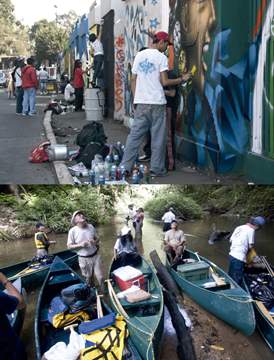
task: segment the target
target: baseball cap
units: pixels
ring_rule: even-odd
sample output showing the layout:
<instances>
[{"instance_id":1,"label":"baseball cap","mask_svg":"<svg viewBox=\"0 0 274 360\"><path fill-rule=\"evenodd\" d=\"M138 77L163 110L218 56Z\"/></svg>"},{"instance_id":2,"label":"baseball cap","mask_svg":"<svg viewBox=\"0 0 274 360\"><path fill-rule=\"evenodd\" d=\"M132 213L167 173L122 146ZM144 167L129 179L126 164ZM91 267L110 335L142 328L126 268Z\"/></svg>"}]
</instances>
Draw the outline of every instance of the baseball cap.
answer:
<instances>
[{"instance_id":1,"label":"baseball cap","mask_svg":"<svg viewBox=\"0 0 274 360\"><path fill-rule=\"evenodd\" d=\"M41 227L45 227L45 225L43 223L39 222L37 223L36 224L36 228L39 229Z\"/></svg>"},{"instance_id":2,"label":"baseball cap","mask_svg":"<svg viewBox=\"0 0 274 360\"><path fill-rule=\"evenodd\" d=\"M173 45L172 41L171 43L170 40L169 34L163 31L159 31L161 32L154 33L156 34L154 35L156 39L160 41L161 40L167 41L170 44L168 45Z\"/></svg>"},{"instance_id":3,"label":"baseball cap","mask_svg":"<svg viewBox=\"0 0 274 360\"><path fill-rule=\"evenodd\" d=\"M121 235L124 236L128 234L131 230L128 226L124 226L121 231Z\"/></svg>"},{"instance_id":4,"label":"baseball cap","mask_svg":"<svg viewBox=\"0 0 274 360\"><path fill-rule=\"evenodd\" d=\"M252 217L250 220L250 222L252 225L261 226L265 225L265 221L266 222L264 217L260 216L255 216L257 217Z\"/></svg>"},{"instance_id":5,"label":"baseball cap","mask_svg":"<svg viewBox=\"0 0 274 360\"><path fill-rule=\"evenodd\" d=\"M76 225L76 221L74 220L76 220L76 216L80 214L82 214L84 213L80 210L78 210L74 212L71 219L71 223L72 225Z\"/></svg>"}]
</instances>

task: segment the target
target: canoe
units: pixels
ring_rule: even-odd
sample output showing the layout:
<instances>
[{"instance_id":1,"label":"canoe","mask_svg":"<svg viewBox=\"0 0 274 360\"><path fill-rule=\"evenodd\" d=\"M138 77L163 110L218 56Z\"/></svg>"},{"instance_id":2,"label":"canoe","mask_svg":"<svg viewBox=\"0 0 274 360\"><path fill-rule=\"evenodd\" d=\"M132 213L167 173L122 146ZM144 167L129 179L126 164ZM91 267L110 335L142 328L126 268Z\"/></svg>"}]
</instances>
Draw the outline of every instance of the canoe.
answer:
<instances>
[{"instance_id":1,"label":"canoe","mask_svg":"<svg viewBox=\"0 0 274 360\"><path fill-rule=\"evenodd\" d=\"M196 254L189 250L185 250L184 257L189 263L177 266L177 269L172 268L167 258L167 267L170 273L180 288L191 298L201 306L214 315L246 335L250 335L254 332L256 324L252 301L253 301L249 294L245 291L226 273L216 265L205 258Z\"/></svg>"},{"instance_id":2,"label":"canoe","mask_svg":"<svg viewBox=\"0 0 274 360\"><path fill-rule=\"evenodd\" d=\"M51 265L51 264L46 265L42 265L38 267L30 267L29 265L30 261L26 261L0 269L0 272L4 273L11 281L18 279L20 277L22 280L22 286L26 289L33 288L39 286L43 281ZM69 266L73 266L77 262L77 258L78 258L76 253L70 250L66 250L53 254L53 255L57 256L66 262Z\"/></svg>"},{"instance_id":3,"label":"canoe","mask_svg":"<svg viewBox=\"0 0 274 360\"><path fill-rule=\"evenodd\" d=\"M59 341L69 344L70 331L66 331L62 329L56 329L47 321L48 317L48 311L51 301L55 296L60 295L61 290L75 284L83 283L85 281L67 265L63 260L56 256L45 279L40 291L38 297L35 315L35 321L34 328L35 338L36 360L41 359L43 354ZM141 358L131 341L129 339L127 346L130 353L129 360L141 360ZM102 306L104 315L106 315L112 311L102 300Z\"/></svg>"},{"instance_id":4,"label":"canoe","mask_svg":"<svg viewBox=\"0 0 274 360\"><path fill-rule=\"evenodd\" d=\"M261 301L258 301L254 300L253 304L255 312L256 322L257 328L265 341L272 351L274 351L274 317L271 316L265 306ZM246 291L250 294L250 292L246 281L244 279L244 287Z\"/></svg>"},{"instance_id":5,"label":"canoe","mask_svg":"<svg viewBox=\"0 0 274 360\"><path fill-rule=\"evenodd\" d=\"M109 286L109 296L112 308L118 313L124 316L126 320L131 338L142 358L142 359L149 360L159 359L159 348L163 332L164 324L164 305L162 289L159 281L155 273L146 260L142 257L142 264L135 268L141 270L147 280L148 290L153 297L151 299L132 304L123 299L119 299L118 302L116 297L112 295ZM113 278L113 274L110 273L110 285L116 294L120 292L120 290L115 282Z\"/></svg>"},{"instance_id":6,"label":"canoe","mask_svg":"<svg viewBox=\"0 0 274 360\"><path fill-rule=\"evenodd\" d=\"M8 315L7 316L11 325L18 336L20 333L23 325L25 314L25 308L23 309L19 309L21 310L16 309L12 314ZM25 291L23 287L22 289L22 283L21 278L20 278L13 282L13 286L24 296L25 299ZM5 293L7 293L7 290L4 290Z\"/></svg>"}]
</instances>

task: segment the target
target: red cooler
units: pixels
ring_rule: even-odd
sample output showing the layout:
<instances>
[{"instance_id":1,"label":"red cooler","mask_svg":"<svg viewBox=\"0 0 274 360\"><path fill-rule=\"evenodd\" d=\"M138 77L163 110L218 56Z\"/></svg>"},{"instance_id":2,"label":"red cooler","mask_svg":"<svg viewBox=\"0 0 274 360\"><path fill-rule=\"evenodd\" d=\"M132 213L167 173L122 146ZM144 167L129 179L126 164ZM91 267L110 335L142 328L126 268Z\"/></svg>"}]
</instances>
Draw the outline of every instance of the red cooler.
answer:
<instances>
[{"instance_id":1,"label":"red cooler","mask_svg":"<svg viewBox=\"0 0 274 360\"><path fill-rule=\"evenodd\" d=\"M140 289L144 289L145 291L145 281L144 276L141 271L130 266L126 266L118 269L113 272L114 277L117 284L120 290L123 291L128 289L132 286L134 285L139 287Z\"/></svg>"}]
</instances>

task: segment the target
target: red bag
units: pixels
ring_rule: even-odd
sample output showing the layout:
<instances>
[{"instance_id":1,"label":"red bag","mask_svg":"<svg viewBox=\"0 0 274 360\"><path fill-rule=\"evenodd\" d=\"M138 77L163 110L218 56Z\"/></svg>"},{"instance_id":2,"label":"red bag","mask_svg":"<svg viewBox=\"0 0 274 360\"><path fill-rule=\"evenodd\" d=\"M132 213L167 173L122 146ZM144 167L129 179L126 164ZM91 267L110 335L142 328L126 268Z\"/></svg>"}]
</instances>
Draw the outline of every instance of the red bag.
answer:
<instances>
[{"instance_id":1,"label":"red bag","mask_svg":"<svg viewBox=\"0 0 274 360\"><path fill-rule=\"evenodd\" d=\"M33 163L41 163L49 161L49 157L48 154L47 149L51 142L47 141L42 143L41 144L33 149L29 158L29 161Z\"/></svg>"}]
</instances>

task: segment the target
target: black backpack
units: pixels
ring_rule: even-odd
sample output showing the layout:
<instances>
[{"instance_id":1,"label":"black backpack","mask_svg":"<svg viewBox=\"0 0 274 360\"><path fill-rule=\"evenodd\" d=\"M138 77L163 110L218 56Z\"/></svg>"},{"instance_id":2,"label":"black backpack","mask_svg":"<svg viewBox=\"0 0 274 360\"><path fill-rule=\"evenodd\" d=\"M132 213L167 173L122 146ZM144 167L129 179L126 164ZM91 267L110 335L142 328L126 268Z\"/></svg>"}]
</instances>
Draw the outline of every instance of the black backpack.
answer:
<instances>
[{"instance_id":1,"label":"black backpack","mask_svg":"<svg viewBox=\"0 0 274 360\"><path fill-rule=\"evenodd\" d=\"M100 123L93 121L88 124L84 126L80 133L78 134L76 139L76 143L81 149L86 147L88 144L93 143L97 143L103 145L106 143L107 138L105 134L103 125Z\"/></svg>"},{"instance_id":2,"label":"black backpack","mask_svg":"<svg viewBox=\"0 0 274 360\"><path fill-rule=\"evenodd\" d=\"M79 155L76 157L77 162L82 162L89 170L91 167L91 163L94 158L97 154L102 156L105 160L105 158L109 153L109 147L106 145L98 143L90 142L92 143L87 144L86 147L80 149Z\"/></svg>"}]
</instances>

